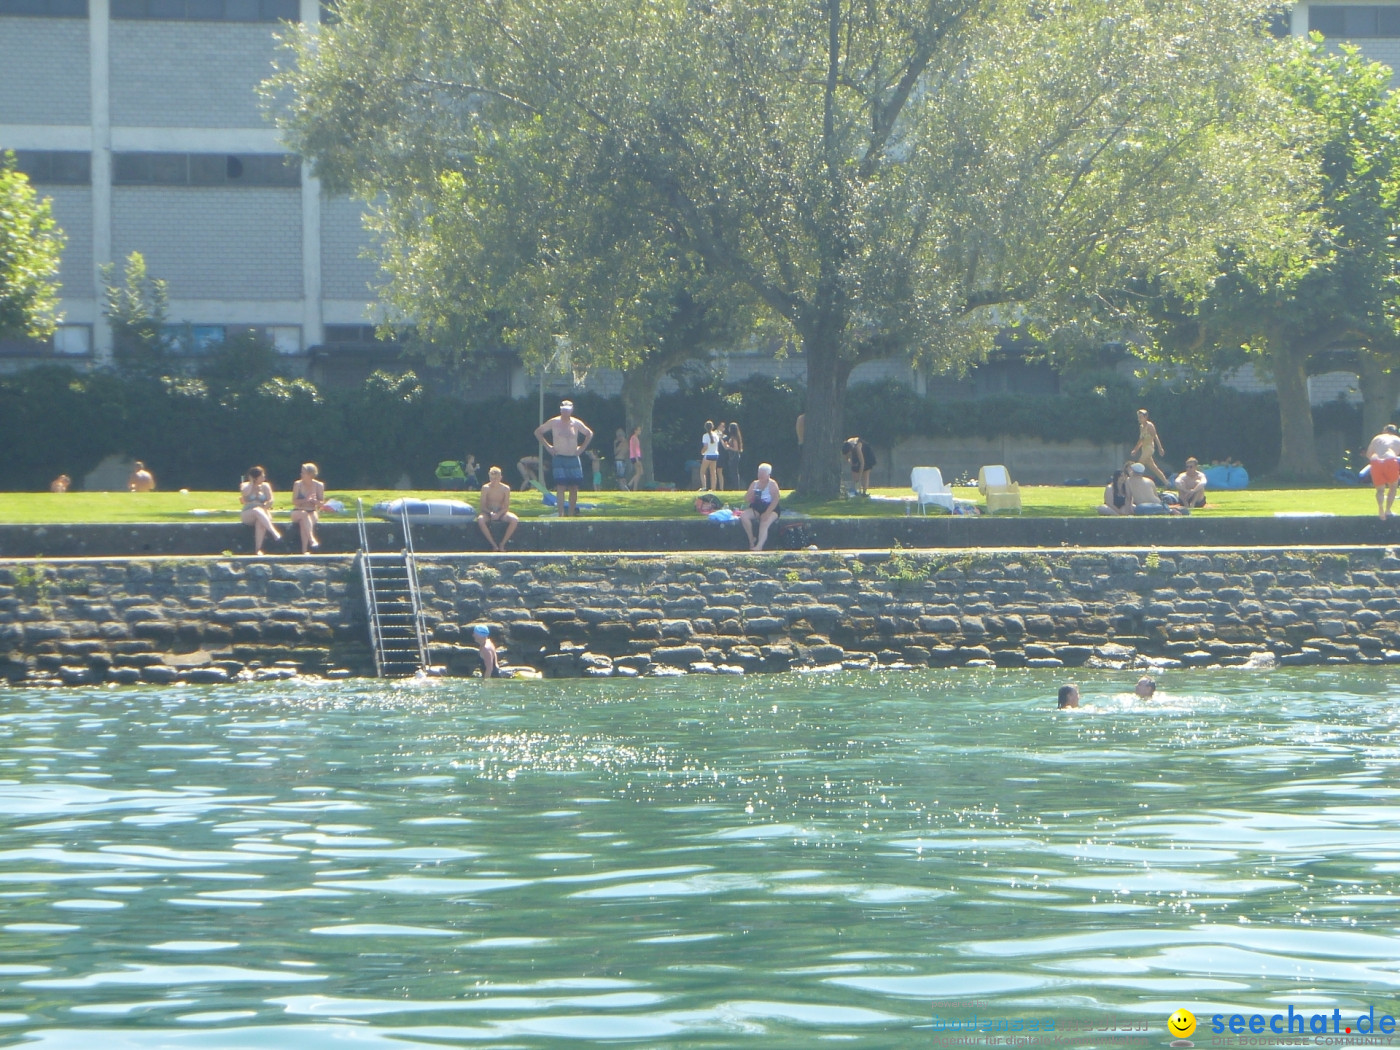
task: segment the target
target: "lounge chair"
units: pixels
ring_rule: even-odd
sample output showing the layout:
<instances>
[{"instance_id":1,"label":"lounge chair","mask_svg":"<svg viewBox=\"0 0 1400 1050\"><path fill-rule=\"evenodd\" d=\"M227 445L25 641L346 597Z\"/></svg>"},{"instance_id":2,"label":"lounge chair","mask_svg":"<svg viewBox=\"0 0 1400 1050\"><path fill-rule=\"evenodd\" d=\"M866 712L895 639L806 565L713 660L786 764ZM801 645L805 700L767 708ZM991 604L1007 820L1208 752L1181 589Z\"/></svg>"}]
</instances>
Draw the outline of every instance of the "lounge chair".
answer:
<instances>
[{"instance_id":1,"label":"lounge chair","mask_svg":"<svg viewBox=\"0 0 1400 1050\"><path fill-rule=\"evenodd\" d=\"M952 513L954 508L954 498L950 488L943 480L940 469L936 467L916 467L911 470L910 484L915 493L920 513L926 514L926 506L933 505L943 507L948 513Z\"/></svg>"},{"instance_id":2,"label":"lounge chair","mask_svg":"<svg viewBox=\"0 0 1400 1050\"><path fill-rule=\"evenodd\" d=\"M1008 470L1004 465L983 466L979 472L978 489L987 501L987 510L989 514L1002 510L1015 510L1018 514L1022 512L1022 503L1018 484L1012 480Z\"/></svg>"}]
</instances>

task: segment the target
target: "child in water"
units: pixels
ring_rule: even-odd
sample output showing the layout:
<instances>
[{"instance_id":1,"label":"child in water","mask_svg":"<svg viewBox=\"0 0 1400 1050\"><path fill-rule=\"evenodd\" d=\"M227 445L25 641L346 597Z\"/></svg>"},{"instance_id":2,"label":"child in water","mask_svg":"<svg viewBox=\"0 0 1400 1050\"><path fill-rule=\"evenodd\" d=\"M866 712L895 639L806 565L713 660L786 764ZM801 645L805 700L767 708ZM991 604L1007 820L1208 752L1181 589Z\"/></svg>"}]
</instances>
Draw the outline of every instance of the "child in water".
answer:
<instances>
[{"instance_id":1,"label":"child in water","mask_svg":"<svg viewBox=\"0 0 1400 1050\"><path fill-rule=\"evenodd\" d=\"M490 628L483 624L473 626L473 637L478 647L482 665L482 679L489 679L497 675L498 667L496 647L490 636Z\"/></svg>"}]
</instances>

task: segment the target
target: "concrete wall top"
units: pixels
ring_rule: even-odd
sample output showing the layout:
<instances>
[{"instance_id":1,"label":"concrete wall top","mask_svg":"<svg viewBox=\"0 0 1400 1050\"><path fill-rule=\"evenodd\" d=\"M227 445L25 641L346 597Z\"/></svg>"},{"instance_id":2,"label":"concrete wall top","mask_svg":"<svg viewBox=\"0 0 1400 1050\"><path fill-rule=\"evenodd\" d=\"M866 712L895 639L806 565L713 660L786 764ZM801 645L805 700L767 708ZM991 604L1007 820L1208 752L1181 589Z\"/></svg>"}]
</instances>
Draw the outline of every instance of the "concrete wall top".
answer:
<instances>
[{"instance_id":1,"label":"concrete wall top","mask_svg":"<svg viewBox=\"0 0 1400 1050\"><path fill-rule=\"evenodd\" d=\"M1382 522L1373 516L1318 518L1213 518L1200 514L1184 518L1145 518L905 517L808 520L809 540L824 550L887 550L893 548L1105 548L1138 549L1188 547L1250 548L1341 545L1382 547L1400 543L1400 518ZM234 521L85 525L0 525L0 558L215 555L251 553L252 530ZM699 518L685 521L602 521L549 519L522 522L511 544L509 553L548 552L626 553L630 552L747 551L747 544L738 524L718 525ZM426 553L457 553L492 558L477 525L421 526L413 530L414 549ZM359 546L354 522L326 520L319 528L323 554L352 553ZM377 521L369 527L371 550L396 551L404 545L398 529ZM295 530L287 528L283 546L269 545L267 551L283 555L297 552Z\"/></svg>"}]
</instances>

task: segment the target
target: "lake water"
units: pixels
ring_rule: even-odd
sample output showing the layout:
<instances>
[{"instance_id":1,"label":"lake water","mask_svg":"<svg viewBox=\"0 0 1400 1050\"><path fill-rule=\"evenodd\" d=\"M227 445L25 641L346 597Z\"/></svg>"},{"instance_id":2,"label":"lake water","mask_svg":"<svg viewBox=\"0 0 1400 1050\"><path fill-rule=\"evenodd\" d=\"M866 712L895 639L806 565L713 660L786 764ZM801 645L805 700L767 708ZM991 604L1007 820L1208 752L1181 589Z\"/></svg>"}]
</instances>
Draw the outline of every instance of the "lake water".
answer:
<instances>
[{"instance_id":1,"label":"lake water","mask_svg":"<svg viewBox=\"0 0 1400 1050\"><path fill-rule=\"evenodd\" d=\"M568 1046L606 1040L646 1047L952 1046L954 1023L1055 1025L1053 1039L1070 1046L1165 1046L1167 1014L1183 1006L1200 1018L1199 1047L1215 1013L1359 1013L1392 1014L1400 977L1400 842L1395 805L1400 769L1400 689L1386 672L1344 668L1310 673L1175 673L1152 704L1118 694L1135 676L1097 672L1079 677L1089 710L1054 712L1055 678L1039 672L979 671L589 682L294 682L222 688L0 691L0 1043L69 1050ZM1081 1030L1117 1026L1120 1039Z\"/></svg>"}]
</instances>

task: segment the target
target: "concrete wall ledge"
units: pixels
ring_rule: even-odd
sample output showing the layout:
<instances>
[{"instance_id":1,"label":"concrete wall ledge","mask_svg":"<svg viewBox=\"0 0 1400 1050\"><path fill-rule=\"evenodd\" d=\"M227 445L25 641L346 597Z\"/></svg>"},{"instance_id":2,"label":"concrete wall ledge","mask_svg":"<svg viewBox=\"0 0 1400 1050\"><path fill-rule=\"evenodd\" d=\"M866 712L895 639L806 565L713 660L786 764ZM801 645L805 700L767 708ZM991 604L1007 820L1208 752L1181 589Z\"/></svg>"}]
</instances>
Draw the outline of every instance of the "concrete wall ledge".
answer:
<instances>
[{"instance_id":1,"label":"concrete wall ledge","mask_svg":"<svg viewBox=\"0 0 1400 1050\"><path fill-rule=\"evenodd\" d=\"M812 519L806 523L819 549L885 550L897 545L913 548L1026 548L1380 546L1400 543L1400 518L1382 522L1373 516L1274 518L1216 518L1200 513L1182 518L913 517ZM0 558L65 557L183 556L251 553L251 529L228 521L171 523L0 525ZM523 521L511 543L511 553L745 551L748 545L738 524L718 525L705 520L633 521L584 519ZM414 527L414 549L424 553L489 553L479 529L474 524ZM323 555L354 553L359 543L353 522L325 522L320 528ZM404 544L398 528L378 521L368 527L372 550L398 550ZM283 543L266 546L269 554L298 554L300 545L289 527Z\"/></svg>"}]
</instances>

